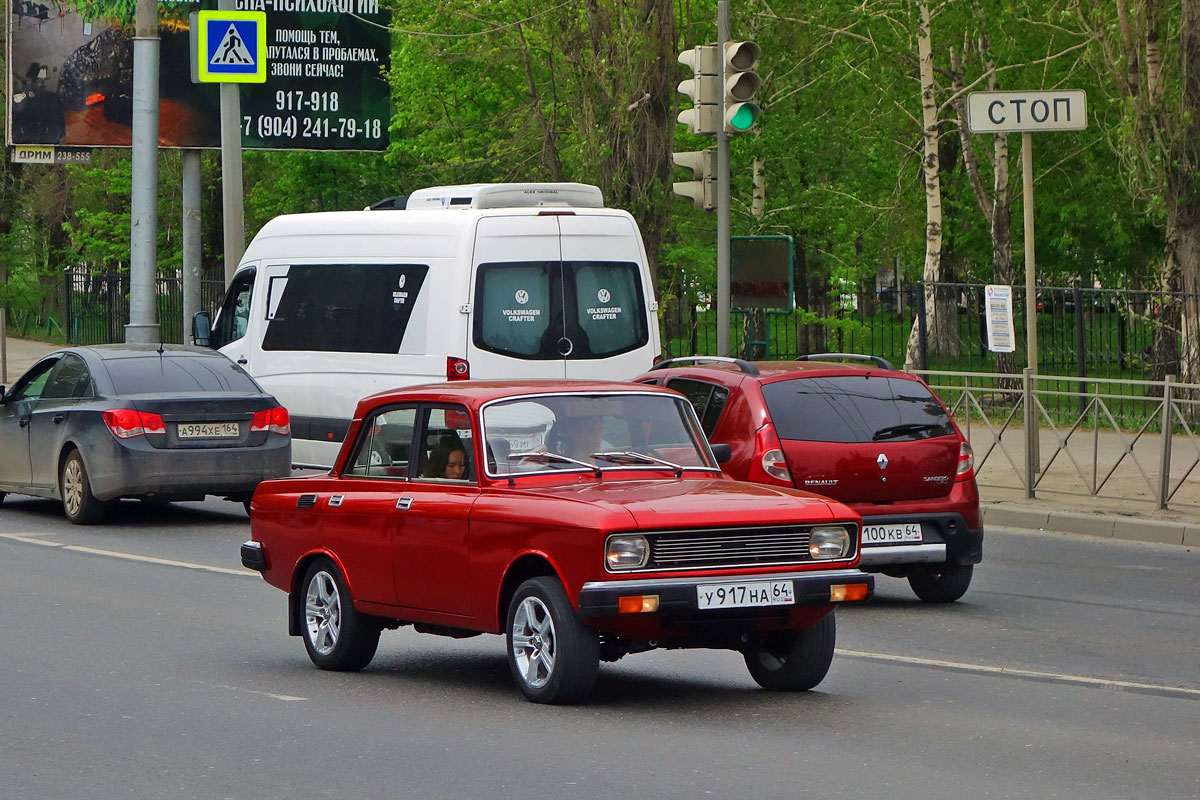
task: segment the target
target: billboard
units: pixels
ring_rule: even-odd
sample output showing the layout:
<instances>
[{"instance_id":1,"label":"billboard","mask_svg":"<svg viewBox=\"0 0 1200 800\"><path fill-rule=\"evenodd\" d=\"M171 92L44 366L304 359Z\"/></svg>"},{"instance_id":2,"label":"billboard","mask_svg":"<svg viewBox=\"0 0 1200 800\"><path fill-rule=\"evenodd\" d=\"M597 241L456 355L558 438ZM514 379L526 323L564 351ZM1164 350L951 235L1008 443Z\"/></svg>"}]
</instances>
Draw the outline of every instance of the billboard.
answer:
<instances>
[{"instance_id":1,"label":"billboard","mask_svg":"<svg viewBox=\"0 0 1200 800\"><path fill-rule=\"evenodd\" d=\"M791 311L795 308L793 286L793 264L794 254L792 237L787 235L766 235L762 236L735 236L730 238L730 284L731 306L736 309L765 309Z\"/></svg>"},{"instance_id":2,"label":"billboard","mask_svg":"<svg viewBox=\"0 0 1200 800\"><path fill-rule=\"evenodd\" d=\"M391 104L386 72L390 64L389 13L375 0L238 0L238 9L267 12L266 83L241 85L242 143L244 148L383 151L387 146ZM33 0L14 0L10 7L6 144L69 147L131 147L132 137L133 27L132 20L85 19L74 1L55 4ZM189 13L216 7L213 2L159 2L160 69L159 146L171 148L220 148L219 86L192 82L193 55L190 40Z\"/></svg>"}]
</instances>

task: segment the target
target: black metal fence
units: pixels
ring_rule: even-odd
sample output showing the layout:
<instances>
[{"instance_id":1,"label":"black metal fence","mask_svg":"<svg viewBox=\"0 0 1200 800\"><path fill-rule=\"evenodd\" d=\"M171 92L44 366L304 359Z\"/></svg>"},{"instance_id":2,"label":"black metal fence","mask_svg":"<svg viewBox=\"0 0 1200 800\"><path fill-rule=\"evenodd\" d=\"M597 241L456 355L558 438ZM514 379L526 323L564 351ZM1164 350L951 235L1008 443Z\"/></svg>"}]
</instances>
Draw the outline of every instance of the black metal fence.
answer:
<instances>
[{"instance_id":1,"label":"black metal fence","mask_svg":"<svg viewBox=\"0 0 1200 800\"><path fill-rule=\"evenodd\" d=\"M102 273L68 268L64 270L64 330L68 344L98 344L125 341L125 326L129 320L129 273L109 272ZM156 281L157 318L163 343L184 344L187 331L183 317L183 281L181 276L157 276ZM224 282L220 280L202 280L200 309L212 310L218 306L225 292Z\"/></svg>"},{"instance_id":2,"label":"black metal fence","mask_svg":"<svg viewBox=\"0 0 1200 800\"><path fill-rule=\"evenodd\" d=\"M1028 306L1024 287L1013 287L1013 324L1016 341L1015 353L1001 355L988 350L983 284L938 283L927 286L915 284L901 295L892 290L849 294L833 292L806 309L786 312L734 310L730 337L733 354L755 359L786 359L807 353L831 351L879 355L899 367L910 362L918 369L991 372L1019 371L1028 365L1025 343ZM1196 374L1196 350L1185 346L1180 329L1185 300L1200 305L1200 296L1177 292L1059 287L1038 288L1035 298L1038 373L1055 375L1160 380L1166 375ZM707 302L668 302L661 315L665 355L716 354L716 313ZM917 346L910 360L907 346L915 322L930 302L936 308L930 325L918 326Z\"/></svg>"}]
</instances>

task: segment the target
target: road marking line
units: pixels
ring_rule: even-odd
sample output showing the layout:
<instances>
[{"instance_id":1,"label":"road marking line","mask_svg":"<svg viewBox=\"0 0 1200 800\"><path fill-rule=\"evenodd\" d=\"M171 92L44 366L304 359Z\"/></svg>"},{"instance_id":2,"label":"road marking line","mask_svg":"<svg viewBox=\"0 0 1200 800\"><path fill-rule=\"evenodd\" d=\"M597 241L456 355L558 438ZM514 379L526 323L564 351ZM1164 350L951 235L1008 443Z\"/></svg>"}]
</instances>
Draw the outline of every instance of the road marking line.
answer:
<instances>
[{"instance_id":1,"label":"road marking line","mask_svg":"<svg viewBox=\"0 0 1200 800\"><path fill-rule=\"evenodd\" d=\"M185 568L194 570L241 576L260 577L259 573L243 569L225 568L201 564L106 550L84 546L42 541L18 534L0 534L0 538L4 538L25 543L58 548L70 551L144 563Z\"/></svg>"},{"instance_id":2,"label":"road marking line","mask_svg":"<svg viewBox=\"0 0 1200 800\"><path fill-rule=\"evenodd\" d=\"M959 671L1029 678L1098 687L1186 696L1200 698L1200 689L1100 678L1095 677L975 664L852 650L838 648L836 652L841 655L872 660L903 663L919 666L937 667Z\"/></svg>"},{"instance_id":3,"label":"road marking line","mask_svg":"<svg viewBox=\"0 0 1200 800\"><path fill-rule=\"evenodd\" d=\"M294 701L306 701L309 699L305 697L287 695L221 684L210 684L206 682L197 680L196 683L213 688L218 689L241 693L247 693L279 700L291 702Z\"/></svg>"},{"instance_id":4,"label":"road marking line","mask_svg":"<svg viewBox=\"0 0 1200 800\"><path fill-rule=\"evenodd\" d=\"M37 539L32 537L41 534L0 534L4 538L29 544L33 544L48 547L61 547L62 545L56 542Z\"/></svg>"}]
</instances>

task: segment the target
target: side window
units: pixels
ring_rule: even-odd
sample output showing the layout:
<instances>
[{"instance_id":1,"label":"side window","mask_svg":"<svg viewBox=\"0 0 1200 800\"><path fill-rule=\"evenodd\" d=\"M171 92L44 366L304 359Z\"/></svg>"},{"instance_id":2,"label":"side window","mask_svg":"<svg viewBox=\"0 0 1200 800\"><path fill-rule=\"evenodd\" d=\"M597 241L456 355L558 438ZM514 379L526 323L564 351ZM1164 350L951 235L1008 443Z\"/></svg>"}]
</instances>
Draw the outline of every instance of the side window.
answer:
<instances>
[{"instance_id":1,"label":"side window","mask_svg":"<svg viewBox=\"0 0 1200 800\"><path fill-rule=\"evenodd\" d=\"M728 398L728 390L723 387L696 380L679 378L671 380L667 383L668 387L685 395L692 404L706 437L711 437Z\"/></svg>"},{"instance_id":2,"label":"side window","mask_svg":"<svg viewBox=\"0 0 1200 800\"><path fill-rule=\"evenodd\" d=\"M568 283L566 297L573 298L573 309L567 312L568 326L566 334L576 346L566 358L572 359L609 357L641 347L648 341L644 299L638 265L628 262L577 261L564 263L564 274ZM568 309L572 308L572 301L568 299Z\"/></svg>"},{"instance_id":3,"label":"side window","mask_svg":"<svg viewBox=\"0 0 1200 800\"><path fill-rule=\"evenodd\" d=\"M212 347L218 348L244 337L247 329L256 270L250 269L236 275L229 288L212 333Z\"/></svg>"},{"instance_id":4,"label":"side window","mask_svg":"<svg viewBox=\"0 0 1200 800\"><path fill-rule=\"evenodd\" d=\"M475 481L475 471L472 463L473 445L473 433L469 414L465 408L460 406L426 408L419 438L421 463L420 478L425 479L460 481Z\"/></svg>"},{"instance_id":5,"label":"side window","mask_svg":"<svg viewBox=\"0 0 1200 800\"><path fill-rule=\"evenodd\" d=\"M35 401L41 397L52 369L56 365L58 358L46 360L37 364L16 384L8 395L9 401Z\"/></svg>"},{"instance_id":6,"label":"side window","mask_svg":"<svg viewBox=\"0 0 1200 800\"><path fill-rule=\"evenodd\" d=\"M415 407L401 407L379 412L365 422L361 429L358 445L346 474L355 476L408 478L416 413Z\"/></svg>"},{"instance_id":7,"label":"side window","mask_svg":"<svg viewBox=\"0 0 1200 800\"><path fill-rule=\"evenodd\" d=\"M427 264L307 264L290 266L285 280L273 276L267 302L268 321L262 344L263 350L375 353L395 354L399 352L428 270Z\"/></svg>"},{"instance_id":8,"label":"side window","mask_svg":"<svg viewBox=\"0 0 1200 800\"><path fill-rule=\"evenodd\" d=\"M476 346L487 351L524 359L559 359L558 341L561 334L561 311L556 301L558 262L514 262L483 264L479 266L477 276L473 335Z\"/></svg>"},{"instance_id":9,"label":"side window","mask_svg":"<svg viewBox=\"0 0 1200 800\"><path fill-rule=\"evenodd\" d=\"M65 354L50 372L44 389L41 395L42 399L79 399L92 396L90 375L83 360L77 356L70 354Z\"/></svg>"}]
</instances>

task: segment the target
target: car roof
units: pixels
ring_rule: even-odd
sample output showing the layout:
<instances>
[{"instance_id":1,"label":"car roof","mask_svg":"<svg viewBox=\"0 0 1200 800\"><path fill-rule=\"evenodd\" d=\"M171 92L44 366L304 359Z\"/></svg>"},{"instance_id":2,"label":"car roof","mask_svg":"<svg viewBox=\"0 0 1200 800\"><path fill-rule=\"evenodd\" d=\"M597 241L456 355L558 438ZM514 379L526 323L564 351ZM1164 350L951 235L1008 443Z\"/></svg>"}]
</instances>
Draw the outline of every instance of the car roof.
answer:
<instances>
[{"instance_id":1,"label":"car roof","mask_svg":"<svg viewBox=\"0 0 1200 800\"><path fill-rule=\"evenodd\" d=\"M493 400L542 393L613 393L664 394L678 396L675 392L658 387L634 383L611 381L559 379L523 379L519 380L476 380L443 382L393 389L366 397L360 402L373 406L385 402L402 402L406 400L418 400L426 402L465 403L476 406Z\"/></svg>"},{"instance_id":2,"label":"car roof","mask_svg":"<svg viewBox=\"0 0 1200 800\"><path fill-rule=\"evenodd\" d=\"M102 360L119 358L165 356L204 357L214 357L227 358L216 350L185 345L169 344L141 344L115 343L72 347L62 349L57 353L90 353Z\"/></svg>"},{"instance_id":3,"label":"car roof","mask_svg":"<svg viewBox=\"0 0 1200 800\"><path fill-rule=\"evenodd\" d=\"M919 380L916 376L899 370L885 368L876 363L832 361L746 361L739 359L717 361L698 360L691 364L665 362L640 377L647 378L659 374L682 375L707 375L714 377L748 379L766 383L781 380L810 377L825 377L837 375L851 375L884 374L890 377Z\"/></svg>"}]
</instances>

